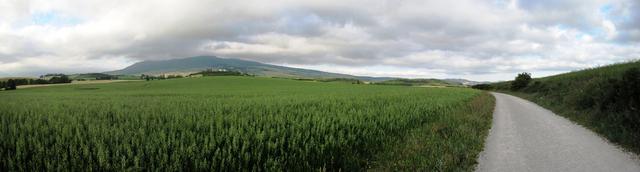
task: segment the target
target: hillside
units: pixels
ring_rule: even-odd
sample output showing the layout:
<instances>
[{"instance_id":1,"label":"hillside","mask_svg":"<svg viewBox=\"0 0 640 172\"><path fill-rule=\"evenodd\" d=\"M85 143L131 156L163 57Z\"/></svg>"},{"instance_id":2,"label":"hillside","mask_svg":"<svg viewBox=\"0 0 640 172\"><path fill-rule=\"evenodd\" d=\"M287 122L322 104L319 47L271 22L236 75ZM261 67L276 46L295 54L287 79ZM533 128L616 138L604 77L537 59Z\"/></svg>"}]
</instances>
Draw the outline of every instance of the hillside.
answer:
<instances>
[{"instance_id":1,"label":"hillside","mask_svg":"<svg viewBox=\"0 0 640 172\"><path fill-rule=\"evenodd\" d=\"M481 84L487 84L491 82L481 81L475 81L464 79L449 78L447 79L441 79L444 81L451 83L457 83L462 85L469 86Z\"/></svg>"},{"instance_id":2,"label":"hillside","mask_svg":"<svg viewBox=\"0 0 640 172\"><path fill-rule=\"evenodd\" d=\"M113 75L136 75L145 74L150 75L173 74L187 75L209 69L222 69L241 72L252 75L273 77L294 78L322 79L333 78L355 79L365 81L377 82L398 79L393 77L381 77L357 76L313 70L281 66L261 63L252 61L228 58L221 58L213 56L198 56L186 58L157 61L144 61L136 63L123 69L103 73ZM469 83L473 84L478 82L461 79L447 79L446 81L442 80L436 82L468 85Z\"/></svg>"},{"instance_id":3,"label":"hillside","mask_svg":"<svg viewBox=\"0 0 640 172\"><path fill-rule=\"evenodd\" d=\"M511 82L504 82L492 84L493 89L513 94L533 101L555 112L594 130L606 137L611 141L622 145L635 152L640 152L640 116L640 61L624 63L572 72L552 76L533 79L526 87L518 90L510 90Z\"/></svg>"},{"instance_id":4,"label":"hillside","mask_svg":"<svg viewBox=\"0 0 640 172\"><path fill-rule=\"evenodd\" d=\"M186 74L193 73L209 69L223 69L237 71L254 75L263 76L283 77L304 78L357 78L356 76L312 70L295 68L273 65L250 61L235 59L220 58L213 56L199 56L195 57L192 57L180 59L175 59L159 61L145 61L136 63L121 70L106 72L106 74L119 75L138 75L142 74L157 75L168 73L182 73ZM371 79L375 80L376 78L367 77L367 79Z\"/></svg>"}]
</instances>

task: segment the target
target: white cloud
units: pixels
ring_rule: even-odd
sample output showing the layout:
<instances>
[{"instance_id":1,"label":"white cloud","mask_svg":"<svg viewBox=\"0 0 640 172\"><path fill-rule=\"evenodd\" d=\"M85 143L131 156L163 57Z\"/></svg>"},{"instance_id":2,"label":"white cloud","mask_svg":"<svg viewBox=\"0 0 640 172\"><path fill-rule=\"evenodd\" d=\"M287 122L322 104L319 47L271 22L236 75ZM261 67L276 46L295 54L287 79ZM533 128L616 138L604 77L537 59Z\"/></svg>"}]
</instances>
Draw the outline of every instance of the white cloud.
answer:
<instances>
[{"instance_id":1,"label":"white cloud","mask_svg":"<svg viewBox=\"0 0 640 172\"><path fill-rule=\"evenodd\" d=\"M356 0L302 1L277 0L219 1L196 0L186 1L169 0L111 1L86 0L82 1L62 0L0 0L0 73L11 75L32 75L39 72L84 72L93 70L114 70L139 60L176 58L207 54L246 59L269 63L311 67L323 70L363 75L422 77L475 77L497 80L521 71L546 74L640 58L640 22L639 3L633 0L565 0L561 1L541 0L484 0L436 1L427 0L373 1ZM58 16L74 22L32 22L33 16L43 15L45 19Z\"/></svg>"}]
</instances>

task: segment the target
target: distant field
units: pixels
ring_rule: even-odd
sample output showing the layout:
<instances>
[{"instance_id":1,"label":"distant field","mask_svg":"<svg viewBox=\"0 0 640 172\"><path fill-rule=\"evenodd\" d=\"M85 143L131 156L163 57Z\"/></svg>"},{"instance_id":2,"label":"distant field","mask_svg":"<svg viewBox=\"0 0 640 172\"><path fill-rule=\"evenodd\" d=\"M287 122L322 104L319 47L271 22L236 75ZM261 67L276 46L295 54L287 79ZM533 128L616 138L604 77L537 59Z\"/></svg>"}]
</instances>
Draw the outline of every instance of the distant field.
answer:
<instances>
[{"instance_id":1,"label":"distant field","mask_svg":"<svg viewBox=\"0 0 640 172\"><path fill-rule=\"evenodd\" d=\"M22 85L18 86L19 89L24 88L45 87L50 86L59 86L68 85L87 84L100 84L109 83L120 82L139 81L143 81L141 80L89 80L87 81L72 81L72 83L54 84L42 84L26 85Z\"/></svg>"},{"instance_id":2,"label":"distant field","mask_svg":"<svg viewBox=\"0 0 640 172\"><path fill-rule=\"evenodd\" d=\"M103 171L140 170L188 170L217 170L221 171L262 170L273 171L286 169L294 171L329 170L357 171L374 167L378 169L412 169L448 171L471 170L481 149L491 121L492 99L480 91L462 88L429 88L311 82L255 77L203 77L153 81L71 85L22 89L0 92L0 165L0 171L87 170ZM409 149L419 150L419 164L394 163L411 157L401 154Z\"/></svg>"},{"instance_id":3,"label":"distant field","mask_svg":"<svg viewBox=\"0 0 640 172\"><path fill-rule=\"evenodd\" d=\"M443 80L435 79L392 79L394 80L388 80L374 83L380 85L392 85L413 86L422 86L441 87L460 87L464 86L458 83L448 82Z\"/></svg>"}]
</instances>

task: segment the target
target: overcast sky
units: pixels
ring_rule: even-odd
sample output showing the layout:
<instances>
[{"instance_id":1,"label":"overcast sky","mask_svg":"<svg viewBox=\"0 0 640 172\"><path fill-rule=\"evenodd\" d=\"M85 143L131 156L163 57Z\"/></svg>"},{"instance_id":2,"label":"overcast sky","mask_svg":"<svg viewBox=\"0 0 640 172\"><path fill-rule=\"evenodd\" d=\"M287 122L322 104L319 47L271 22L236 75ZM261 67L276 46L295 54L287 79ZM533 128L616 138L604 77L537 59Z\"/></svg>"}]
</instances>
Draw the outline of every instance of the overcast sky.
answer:
<instances>
[{"instance_id":1,"label":"overcast sky","mask_svg":"<svg viewBox=\"0 0 640 172\"><path fill-rule=\"evenodd\" d=\"M640 58L640 0L605 1L601 0L398 0L315 0L311 1L247 0L7 0L0 0L0 76L32 76L53 72L75 73L80 72L99 72L120 69L139 61L178 58L200 55L210 55L251 60L267 63L358 75L422 78L461 78L490 81L512 79L517 72L531 72L535 76L543 76Z\"/></svg>"}]
</instances>

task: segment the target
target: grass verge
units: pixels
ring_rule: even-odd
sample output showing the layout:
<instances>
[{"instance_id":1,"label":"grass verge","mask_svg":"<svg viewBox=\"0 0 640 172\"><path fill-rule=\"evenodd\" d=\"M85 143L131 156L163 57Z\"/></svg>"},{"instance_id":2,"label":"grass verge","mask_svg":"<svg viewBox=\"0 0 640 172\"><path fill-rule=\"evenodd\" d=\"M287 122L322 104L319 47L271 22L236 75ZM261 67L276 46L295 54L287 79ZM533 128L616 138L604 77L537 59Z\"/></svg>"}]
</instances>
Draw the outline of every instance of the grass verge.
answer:
<instances>
[{"instance_id":1,"label":"grass verge","mask_svg":"<svg viewBox=\"0 0 640 172\"><path fill-rule=\"evenodd\" d=\"M402 139L392 144L387 144L387 150L379 154L369 171L472 171L477 163L477 156L483 149L485 139L491 126L492 115L495 105L495 98L491 95L485 92L477 96L458 109L454 110L450 113L428 122L422 126L412 130Z\"/></svg>"}]
</instances>

